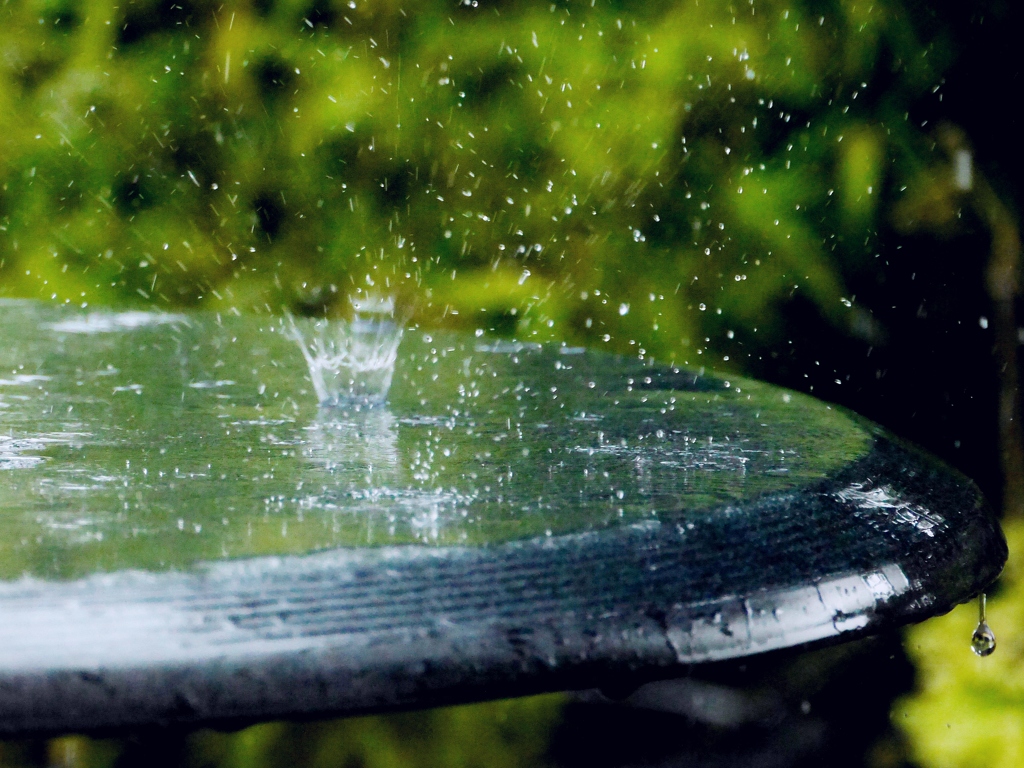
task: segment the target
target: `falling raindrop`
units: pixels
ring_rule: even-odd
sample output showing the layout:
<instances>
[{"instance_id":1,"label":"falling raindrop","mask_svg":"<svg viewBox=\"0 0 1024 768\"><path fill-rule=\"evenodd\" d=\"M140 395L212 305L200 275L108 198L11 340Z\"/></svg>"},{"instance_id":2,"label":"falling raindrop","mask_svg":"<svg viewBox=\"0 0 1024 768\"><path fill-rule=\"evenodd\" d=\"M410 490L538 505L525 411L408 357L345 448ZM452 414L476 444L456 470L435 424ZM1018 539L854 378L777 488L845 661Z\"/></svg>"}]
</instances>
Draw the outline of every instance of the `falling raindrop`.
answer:
<instances>
[{"instance_id":1,"label":"falling raindrop","mask_svg":"<svg viewBox=\"0 0 1024 768\"><path fill-rule=\"evenodd\" d=\"M979 622L971 638L971 647L974 653L980 657L984 657L993 653L996 646L996 639L993 632L987 623L986 616L986 596L983 592L979 597Z\"/></svg>"}]
</instances>

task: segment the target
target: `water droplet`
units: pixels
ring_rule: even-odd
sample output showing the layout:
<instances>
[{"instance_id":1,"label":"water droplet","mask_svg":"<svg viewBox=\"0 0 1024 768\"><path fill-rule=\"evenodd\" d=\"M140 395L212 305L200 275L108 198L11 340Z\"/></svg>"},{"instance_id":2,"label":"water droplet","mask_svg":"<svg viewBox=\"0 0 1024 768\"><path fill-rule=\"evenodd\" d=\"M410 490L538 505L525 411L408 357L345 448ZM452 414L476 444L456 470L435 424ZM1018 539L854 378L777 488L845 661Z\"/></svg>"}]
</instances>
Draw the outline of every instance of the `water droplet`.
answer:
<instances>
[{"instance_id":1,"label":"water droplet","mask_svg":"<svg viewBox=\"0 0 1024 768\"><path fill-rule=\"evenodd\" d=\"M974 653L981 657L987 656L994 652L996 645L996 639L994 634L986 622L979 623L972 636L971 641L971 647Z\"/></svg>"},{"instance_id":2,"label":"water droplet","mask_svg":"<svg viewBox=\"0 0 1024 768\"><path fill-rule=\"evenodd\" d=\"M620 316L624 316L629 313L630 307L629 303L621 303L618 310Z\"/></svg>"},{"instance_id":3,"label":"water droplet","mask_svg":"<svg viewBox=\"0 0 1024 768\"><path fill-rule=\"evenodd\" d=\"M986 596L983 592L979 597L979 622L971 638L971 647L974 653L980 657L984 657L993 653L996 647L996 639L993 632L987 623L986 616Z\"/></svg>"}]
</instances>

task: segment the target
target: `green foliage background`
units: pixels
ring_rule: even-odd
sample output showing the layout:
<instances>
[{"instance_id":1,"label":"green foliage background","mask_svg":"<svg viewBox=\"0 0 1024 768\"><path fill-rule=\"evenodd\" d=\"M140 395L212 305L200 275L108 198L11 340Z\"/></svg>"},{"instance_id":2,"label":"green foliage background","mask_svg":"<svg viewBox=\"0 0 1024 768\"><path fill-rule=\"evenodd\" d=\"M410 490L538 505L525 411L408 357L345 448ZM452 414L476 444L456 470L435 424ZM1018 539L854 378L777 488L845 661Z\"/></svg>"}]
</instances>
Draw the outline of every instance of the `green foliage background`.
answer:
<instances>
[{"instance_id":1,"label":"green foliage background","mask_svg":"<svg viewBox=\"0 0 1024 768\"><path fill-rule=\"evenodd\" d=\"M412 0L179 0L0 0L0 294L87 306L197 307L246 313L344 314L356 293L395 293L419 322L485 329L493 333L609 346L614 350L744 370L758 353L787 343L781 308L799 298L838 336L875 342L884 334L871 308L860 305L847 286L880 269L880 240L886 232L955 232L960 206L947 162L912 112L922 100L941 98L945 73L957 63L952 29L895 0L679 2L431 2ZM924 691L904 705L917 759L927 765L971 765L985 724L964 725L953 740L943 740L945 711L968 694L1018 725L1002 740L986 728L986 764L1018 765L1020 698L1009 652L975 664L964 656L968 622L957 615L916 629ZM545 700L438 714L433 745L406 756L381 720L354 721L308 737L361 752L363 764L504 765L497 755L444 753L486 741L495 707L517 708L519 752L505 751L509 763L532 760L556 706ZM291 737L286 726L267 725L232 737L196 736L209 765L263 759ZM82 765L107 765L120 750L91 741L53 741ZM995 627L1021 627L1019 581L1012 579L992 610ZM19 764L21 747L0 749L3 764ZM745 354L726 354L734 337L748 342ZM954 675L942 663L948 657L963 661Z\"/></svg>"},{"instance_id":2,"label":"green foliage background","mask_svg":"<svg viewBox=\"0 0 1024 768\"><path fill-rule=\"evenodd\" d=\"M938 83L947 58L942 47L916 39L898 3L793 3L487 4L360 2L165 3L145 0L123 4L7 0L0 9L0 209L3 292L73 303L193 306L276 312L283 304L315 314L345 311L343 297L359 290L395 292L410 299L423 319L451 318L508 332L598 342L609 333L620 350L634 342L656 352L696 358L707 338L739 325L772 333L772 307L799 290L829 322L844 328L858 317L844 293L844 273L870 263L879 209L927 185L919 172L929 161L928 141L909 121L908 103Z\"/></svg>"},{"instance_id":3,"label":"green foliage background","mask_svg":"<svg viewBox=\"0 0 1024 768\"><path fill-rule=\"evenodd\" d=\"M1024 758L1024 681L1020 673L1024 656L1024 642L1019 631L1024 625L1024 575L1019 554L1024 546L1024 527L1018 519L1004 526L1012 553L996 594L989 600L986 613L991 626L997 629L998 650L990 657L980 658L966 652L967 640L979 620L975 604L960 606L951 613L912 628L907 634L906 646L919 671L920 691L894 703L893 716L910 736L915 759L923 766L965 766L984 765L1001 768L1019 765Z\"/></svg>"}]
</instances>

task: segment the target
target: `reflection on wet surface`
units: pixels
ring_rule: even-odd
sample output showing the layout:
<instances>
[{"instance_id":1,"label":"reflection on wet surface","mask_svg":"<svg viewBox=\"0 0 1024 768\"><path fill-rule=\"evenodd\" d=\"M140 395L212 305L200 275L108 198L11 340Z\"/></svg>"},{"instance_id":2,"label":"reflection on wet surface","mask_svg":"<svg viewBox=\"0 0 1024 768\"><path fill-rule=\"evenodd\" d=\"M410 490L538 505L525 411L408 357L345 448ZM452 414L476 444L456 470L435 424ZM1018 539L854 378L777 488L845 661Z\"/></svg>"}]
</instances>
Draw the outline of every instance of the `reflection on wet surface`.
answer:
<instances>
[{"instance_id":1,"label":"reflection on wet surface","mask_svg":"<svg viewBox=\"0 0 1024 768\"><path fill-rule=\"evenodd\" d=\"M401 341L387 404L321 408L302 355L279 321L211 315L184 316L156 313L79 313L28 303L0 304L6 340L0 352L0 517L5 527L2 574L70 575L126 567L165 568L229 556L301 552L332 547L415 543L472 545L600 529L650 520L691 526L711 509L812 483L865 453L871 437L859 422L810 398L741 379L725 380L638 359L617 358L577 349L409 330Z\"/></svg>"}]
</instances>

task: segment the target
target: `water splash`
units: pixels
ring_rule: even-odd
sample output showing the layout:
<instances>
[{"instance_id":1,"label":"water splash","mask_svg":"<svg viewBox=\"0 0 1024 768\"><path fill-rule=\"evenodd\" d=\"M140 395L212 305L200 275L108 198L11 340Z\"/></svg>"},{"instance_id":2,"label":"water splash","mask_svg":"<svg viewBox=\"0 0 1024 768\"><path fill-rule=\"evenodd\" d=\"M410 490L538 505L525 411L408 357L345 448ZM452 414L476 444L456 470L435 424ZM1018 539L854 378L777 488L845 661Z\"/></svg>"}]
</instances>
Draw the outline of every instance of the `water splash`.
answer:
<instances>
[{"instance_id":1,"label":"water splash","mask_svg":"<svg viewBox=\"0 0 1024 768\"><path fill-rule=\"evenodd\" d=\"M984 657L993 653L996 647L996 639L994 633L987 624L986 613L986 596L983 592L979 597L979 622L971 638L971 647L974 653L980 657Z\"/></svg>"},{"instance_id":2,"label":"water splash","mask_svg":"<svg viewBox=\"0 0 1024 768\"><path fill-rule=\"evenodd\" d=\"M321 406L337 406L370 407L384 403L392 380L398 349L403 333L402 324L395 322L395 303L393 297L370 296L350 299L356 313L351 321L320 319L301 326L291 315L287 315L287 333L299 346L306 361L314 388Z\"/></svg>"}]
</instances>

